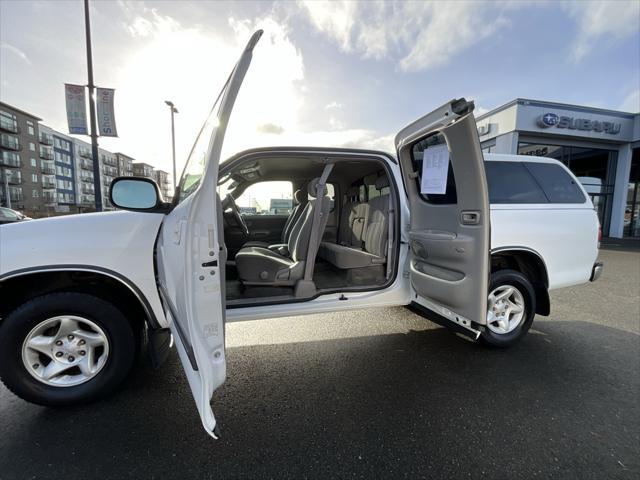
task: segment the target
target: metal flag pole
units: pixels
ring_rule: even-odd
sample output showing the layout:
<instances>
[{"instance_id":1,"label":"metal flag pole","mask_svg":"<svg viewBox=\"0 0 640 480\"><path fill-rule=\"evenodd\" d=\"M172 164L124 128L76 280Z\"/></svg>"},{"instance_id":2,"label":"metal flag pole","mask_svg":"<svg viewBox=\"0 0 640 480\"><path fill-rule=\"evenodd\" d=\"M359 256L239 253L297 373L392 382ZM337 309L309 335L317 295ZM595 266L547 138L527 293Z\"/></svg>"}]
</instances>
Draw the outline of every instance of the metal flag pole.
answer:
<instances>
[{"instance_id":1,"label":"metal flag pole","mask_svg":"<svg viewBox=\"0 0 640 480\"><path fill-rule=\"evenodd\" d=\"M97 137L95 95L95 87L93 77L91 37L89 11L89 0L84 0L85 26L88 78L89 102L90 122L90 132L92 151L93 166L95 207L98 212L103 211L102 200L102 195L100 169Z\"/></svg>"}]
</instances>

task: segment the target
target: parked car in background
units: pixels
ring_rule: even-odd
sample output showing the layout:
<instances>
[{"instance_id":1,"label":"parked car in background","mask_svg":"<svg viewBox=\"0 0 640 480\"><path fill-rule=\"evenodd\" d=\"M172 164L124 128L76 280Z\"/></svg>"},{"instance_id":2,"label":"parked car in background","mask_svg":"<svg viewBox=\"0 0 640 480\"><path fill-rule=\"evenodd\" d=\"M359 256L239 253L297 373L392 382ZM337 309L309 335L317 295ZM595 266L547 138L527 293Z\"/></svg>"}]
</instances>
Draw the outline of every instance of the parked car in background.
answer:
<instances>
[{"instance_id":1,"label":"parked car in background","mask_svg":"<svg viewBox=\"0 0 640 480\"><path fill-rule=\"evenodd\" d=\"M0 207L0 224L6 224L18 222L27 220L31 220L31 218L19 212L6 207Z\"/></svg>"},{"instance_id":2,"label":"parked car in background","mask_svg":"<svg viewBox=\"0 0 640 480\"><path fill-rule=\"evenodd\" d=\"M471 101L454 99L402 129L395 138L396 155L361 149L318 147L276 147L247 150L222 160L221 148L231 111L261 32L255 33L226 83L196 141L171 203L165 203L153 179L119 176L110 185L110 200L120 211L52 218L4 229L0 251L0 377L7 387L24 399L41 405L60 406L97 400L112 392L129 373L140 345L146 341L155 364L165 359L173 338L203 424L209 435L219 434L210 399L226 379L225 322L404 305L460 333L491 346L508 347L526 335L536 315L550 314L549 290L595 280L603 266L597 263L598 219L585 190L567 168L553 159L482 154ZM269 181L291 182L295 204L288 215L243 215L236 201L250 186Z\"/></svg>"}]
</instances>

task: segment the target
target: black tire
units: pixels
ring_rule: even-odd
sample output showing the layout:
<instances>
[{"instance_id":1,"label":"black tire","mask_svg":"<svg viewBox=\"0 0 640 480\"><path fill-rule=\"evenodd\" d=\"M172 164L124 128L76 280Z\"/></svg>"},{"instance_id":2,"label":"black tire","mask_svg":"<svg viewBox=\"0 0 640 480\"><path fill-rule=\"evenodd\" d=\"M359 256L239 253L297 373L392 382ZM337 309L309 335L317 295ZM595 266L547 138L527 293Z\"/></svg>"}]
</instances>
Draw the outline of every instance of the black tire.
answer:
<instances>
[{"instance_id":1,"label":"black tire","mask_svg":"<svg viewBox=\"0 0 640 480\"><path fill-rule=\"evenodd\" d=\"M536 305L535 291L531 283L526 276L517 271L505 269L494 272L491 275L488 294L497 288L503 285L509 285L517 288L523 297L525 310L523 319L516 329L508 333L502 334L492 331L486 326L480 338L482 342L486 345L494 347L509 347L521 340L526 334L531 326L535 315Z\"/></svg>"},{"instance_id":2,"label":"black tire","mask_svg":"<svg viewBox=\"0 0 640 480\"><path fill-rule=\"evenodd\" d=\"M0 324L0 378L9 390L26 401L40 405L56 407L87 403L103 398L115 390L129 373L136 355L136 340L134 331L125 316L113 304L88 294L72 292L59 292L38 297L20 306L6 317ZM22 360L22 344L31 330L42 321L58 315L74 315L83 317L95 323L103 330L109 342L109 354L103 367L94 377L78 385L65 387L48 385L38 380L28 372Z\"/></svg>"}]
</instances>

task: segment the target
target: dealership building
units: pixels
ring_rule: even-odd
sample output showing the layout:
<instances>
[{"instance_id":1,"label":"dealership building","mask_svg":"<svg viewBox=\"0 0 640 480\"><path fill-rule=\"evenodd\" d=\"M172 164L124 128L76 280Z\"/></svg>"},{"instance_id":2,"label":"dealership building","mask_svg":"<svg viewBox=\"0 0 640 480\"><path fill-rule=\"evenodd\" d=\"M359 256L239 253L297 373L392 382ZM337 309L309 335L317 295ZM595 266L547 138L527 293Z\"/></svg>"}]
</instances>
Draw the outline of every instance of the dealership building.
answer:
<instances>
[{"instance_id":1,"label":"dealership building","mask_svg":"<svg viewBox=\"0 0 640 480\"><path fill-rule=\"evenodd\" d=\"M480 140L484 152L533 155L555 158L565 164L579 179L592 199L599 216L604 236L617 237L640 237L640 113L631 113L595 108L518 98L478 117L477 121Z\"/></svg>"}]
</instances>

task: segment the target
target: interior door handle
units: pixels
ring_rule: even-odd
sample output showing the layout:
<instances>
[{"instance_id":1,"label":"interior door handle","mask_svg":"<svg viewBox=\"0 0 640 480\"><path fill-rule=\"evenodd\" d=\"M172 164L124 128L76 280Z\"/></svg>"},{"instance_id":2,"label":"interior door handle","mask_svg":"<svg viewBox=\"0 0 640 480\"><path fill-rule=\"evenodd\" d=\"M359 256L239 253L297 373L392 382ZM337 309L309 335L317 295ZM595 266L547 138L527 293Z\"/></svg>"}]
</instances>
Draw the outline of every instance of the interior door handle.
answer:
<instances>
[{"instance_id":1,"label":"interior door handle","mask_svg":"<svg viewBox=\"0 0 640 480\"><path fill-rule=\"evenodd\" d=\"M476 225L480 224L480 212L476 211L462 211L460 215L461 223L464 225Z\"/></svg>"}]
</instances>

